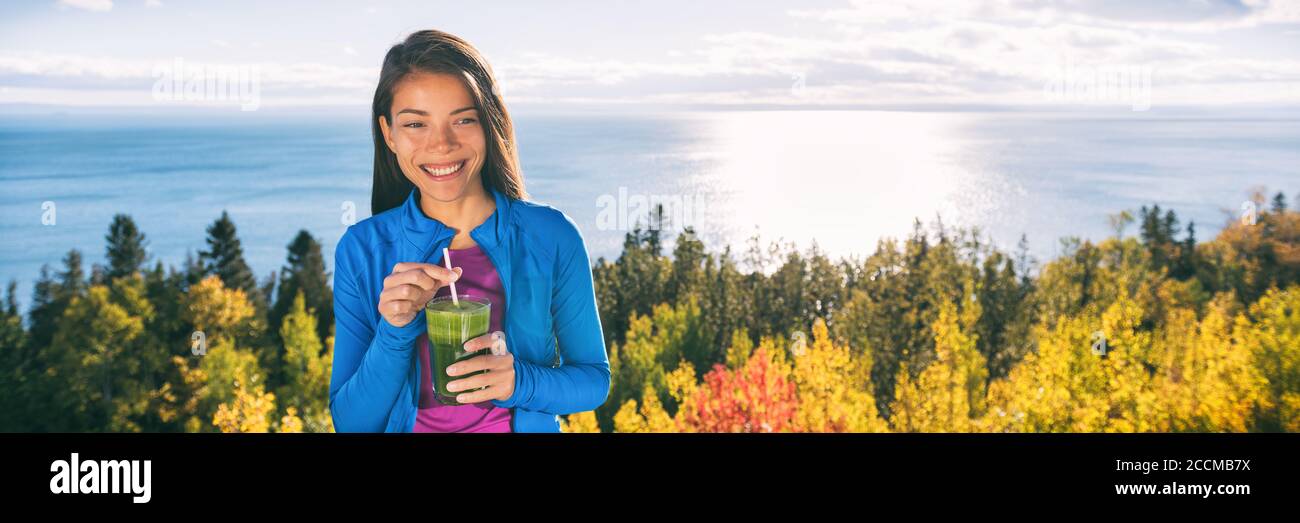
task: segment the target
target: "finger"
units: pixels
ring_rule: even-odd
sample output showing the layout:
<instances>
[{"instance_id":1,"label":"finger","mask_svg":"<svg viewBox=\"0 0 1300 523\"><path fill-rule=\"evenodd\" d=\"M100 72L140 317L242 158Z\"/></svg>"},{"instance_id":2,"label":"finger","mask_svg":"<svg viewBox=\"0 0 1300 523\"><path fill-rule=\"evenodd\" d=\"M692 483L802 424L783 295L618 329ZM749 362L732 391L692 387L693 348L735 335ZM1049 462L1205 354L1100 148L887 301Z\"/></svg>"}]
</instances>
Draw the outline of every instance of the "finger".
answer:
<instances>
[{"instance_id":1,"label":"finger","mask_svg":"<svg viewBox=\"0 0 1300 523\"><path fill-rule=\"evenodd\" d=\"M404 271L406 272L395 273L385 278L384 283L384 288L390 288L402 285L414 285L426 290L438 290L443 284L423 271L417 270Z\"/></svg>"},{"instance_id":2,"label":"finger","mask_svg":"<svg viewBox=\"0 0 1300 523\"><path fill-rule=\"evenodd\" d=\"M491 347L493 343L493 337L491 332L471 339L465 342L463 345L465 351L472 352Z\"/></svg>"},{"instance_id":3,"label":"finger","mask_svg":"<svg viewBox=\"0 0 1300 523\"><path fill-rule=\"evenodd\" d=\"M430 293L417 286L408 284L404 284L381 291L380 301L405 301L420 302L422 298Z\"/></svg>"},{"instance_id":4,"label":"finger","mask_svg":"<svg viewBox=\"0 0 1300 523\"><path fill-rule=\"evenodd\" d=\"M464 349L468 352L473 352L488 348L492 349L490 353L497 356L505 355L508 352L505 341L505 334L501 331L496 331L471 339L464 344Z\"/></svg>"},{"instance_id":5,"label":"finger","mask_svg":"<svg viewBox=\"0 0 1300 523\"><path fill-rule=\"evenodd\" d=\"M492 373L484 373L452 381L447 384L448 391L455 393L470 391L481 387L485 387L493 384L498 380L497 376L493 376Z\"/></svg>"},{"instance_id":6,"label":"finger","mask_svg":"<svg viewBox=\"0 0 1300 523\"><path fill-rule=\"evenodd\" d=\"M455 363L447 367L447 375L452 376L466 375L481 370L499 368L496 362L492 361L494 357L490 355L479 355Z\"/></svg>"},{"instance_id":7,"label":"finger","mask_svg":"<svg viewBox=\"0 0 1300 523\"><path fill-rule=\"evenodd\" d=\"M501 385L496 384L492 384L481 390L458 394L456 398L458 403L467 404L478 403L493 399L496 394L496 388Z\"/></svg>"},{"instance_id":8,"label":"finger","mask_svg":"<svg viewBox=\"0 0 1300 523\"><path fill-rule=\"evenodd\" d=\"M380 314L397 315L409 314L416 311L414 302L407 300L391 300L380 303Z\"/></svg>"},{"instance_id":9,"label":"finger","mask_svg":"<svg viewBox=\"0 0 1300 523\"><path fill-rule=\"evenodd\" d=\"M444 282L455 281L459 278L460 271L450 270L444 267L436 265L424 263L402 262L395 265L393 271L394 273L415 270L419 270L431 277Z\"/></svg>"}]
</instances>

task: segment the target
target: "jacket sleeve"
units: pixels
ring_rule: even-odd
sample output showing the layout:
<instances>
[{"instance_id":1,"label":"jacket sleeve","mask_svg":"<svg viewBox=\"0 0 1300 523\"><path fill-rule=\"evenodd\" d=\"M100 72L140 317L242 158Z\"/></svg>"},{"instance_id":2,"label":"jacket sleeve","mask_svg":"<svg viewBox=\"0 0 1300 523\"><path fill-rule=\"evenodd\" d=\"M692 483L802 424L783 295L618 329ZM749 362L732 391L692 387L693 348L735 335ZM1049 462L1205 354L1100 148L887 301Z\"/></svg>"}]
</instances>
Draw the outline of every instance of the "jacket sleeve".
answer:
<instances>
[{"instance_id":1,"label":"jacket sleeve","mask_svg":"<svg viewBox=\"0 0 1300 523\"><path fill-rule=\"evenodd\" d=\"M606 401L610 386L610 368L597 306L589 257L585 244L575 224L566 215L559 234L551 309L554 329L561 357L560 367L550 367L515 359L516 384L512 396L506 400L493 400L494 404L504 407L514 407L560 415L594 410Z\"/></svg>"},{"instance_id":2,"label":"jacket sleeve","mask_svg":"<svg viewBox=\"0 0 1300 523\"><path fill-rule=\"evenodd\" d=\"M377 313L377 298L363 295L358 280L361 276L351 260L362 248L346 234L336 250L334 299L335 341L329 397L330 409L336 432L381 432L385 430L390 413L407 379L414 343L425 320L420 315L404 327L395 327Z\"/></svg>"}]
</instances>

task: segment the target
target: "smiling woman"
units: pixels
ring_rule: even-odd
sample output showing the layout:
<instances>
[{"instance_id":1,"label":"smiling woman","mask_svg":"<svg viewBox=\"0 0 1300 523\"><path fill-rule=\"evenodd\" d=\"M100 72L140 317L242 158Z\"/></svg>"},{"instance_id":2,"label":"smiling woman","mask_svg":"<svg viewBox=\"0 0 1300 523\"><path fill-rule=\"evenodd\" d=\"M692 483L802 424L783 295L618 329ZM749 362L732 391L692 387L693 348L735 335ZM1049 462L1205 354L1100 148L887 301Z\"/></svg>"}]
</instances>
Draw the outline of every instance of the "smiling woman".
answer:
<instances>
[{"instance_id":1,"label":"smiling woman","mask_svg":"<svg viewBox=\"0 0 1300 523\"><path fill-rule=\"evenodd\" d=\"M463 39L438 31L420 31L388 51L374 98L372 119L375 154L371 217L349 228L336 249L334 306L336 339L330 390L330 409L338 431L439 432L559 432L558 415L593 410L605 401L610 386L610 370L595 300L590 261L584 239L571 218L552 207L528 201L516 152L513 127L485 59ZM450 283L460 284L453 308L488 303L488 325L460 310L444 310ZM437 315L425 315L430 302L441 304Z\"/></svg>"},{"instance_id":2,"label":"smiling woman","mask_svg":"<svg viewBox=\"0 0 1300 523\"><path fill-rule=\"evenodd\" d=\"M446 200L456 192L448 188L426 185L401 174L420 170L419 166L409 163L418 160L431 162L450 161L450 147L460 145L468 151L456 151L456 161L472 160L473 172L481 168L484 184L514 199L527 199L514 141L513 124L499 94L490 66L472 46L457 37L438 31L423 31L412 34L403 44L393 47L386 56L372 106L372 121L375 146L375 162L372 198L372 215L399 206L415 185ZM420 147L431 147L427 154L417 154ZM463 177L457 187L462 190L468 185ZM400 132L393 133L395 123ZM415 53L418 48L427 52Z\"/></svg>"}]
</instances>

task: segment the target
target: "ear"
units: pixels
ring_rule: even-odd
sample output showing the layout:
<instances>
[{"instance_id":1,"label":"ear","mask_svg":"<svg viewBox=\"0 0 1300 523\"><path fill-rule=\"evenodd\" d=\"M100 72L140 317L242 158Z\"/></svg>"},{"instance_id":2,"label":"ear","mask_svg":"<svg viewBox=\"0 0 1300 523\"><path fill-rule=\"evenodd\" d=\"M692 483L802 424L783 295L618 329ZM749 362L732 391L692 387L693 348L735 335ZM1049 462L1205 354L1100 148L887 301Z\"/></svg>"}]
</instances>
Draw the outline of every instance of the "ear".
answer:
<instances>
[{"instance_id":1,"label":"ear","mask_svg":"<svg viewBox=\"0 0 1300 523\"><path fill-rule=\"evenodd\" d=\"M382 115L378 117L378 123L381 129L385 142L392 153L396 154L395 145L391 137L391 130L386 118L386 117Z\"/></svg>"}]
</instances>

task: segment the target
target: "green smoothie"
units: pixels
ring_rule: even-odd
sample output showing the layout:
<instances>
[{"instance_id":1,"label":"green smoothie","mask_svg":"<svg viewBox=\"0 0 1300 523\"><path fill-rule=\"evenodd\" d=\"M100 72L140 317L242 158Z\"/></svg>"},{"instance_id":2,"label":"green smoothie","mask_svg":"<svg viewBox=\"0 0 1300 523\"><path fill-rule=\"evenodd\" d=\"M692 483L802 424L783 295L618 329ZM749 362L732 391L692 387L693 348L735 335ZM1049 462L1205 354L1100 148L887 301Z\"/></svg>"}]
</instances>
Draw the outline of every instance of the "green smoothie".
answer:
<instances>
[{"instance_id":1,"label":"green smoothie","mask_svg":"<svg viewBox=\"0 0 1300 523\"><path fill-rule=\"evenodd\" d=\"M431 369L435 394L440 402L447 405L461 405L455 399L457 394L471 391L464 390L453 393L446 388L449 382L477 374L482 371L450 377L446 372L447 367L457 362L488 353L488 349L467 353L462 345L468 340L489 333L491 302L485 298L459 295L459 305L448 296L438 297L428 303L425 309L430 350Z\"/></svg>"}]
</instances>

